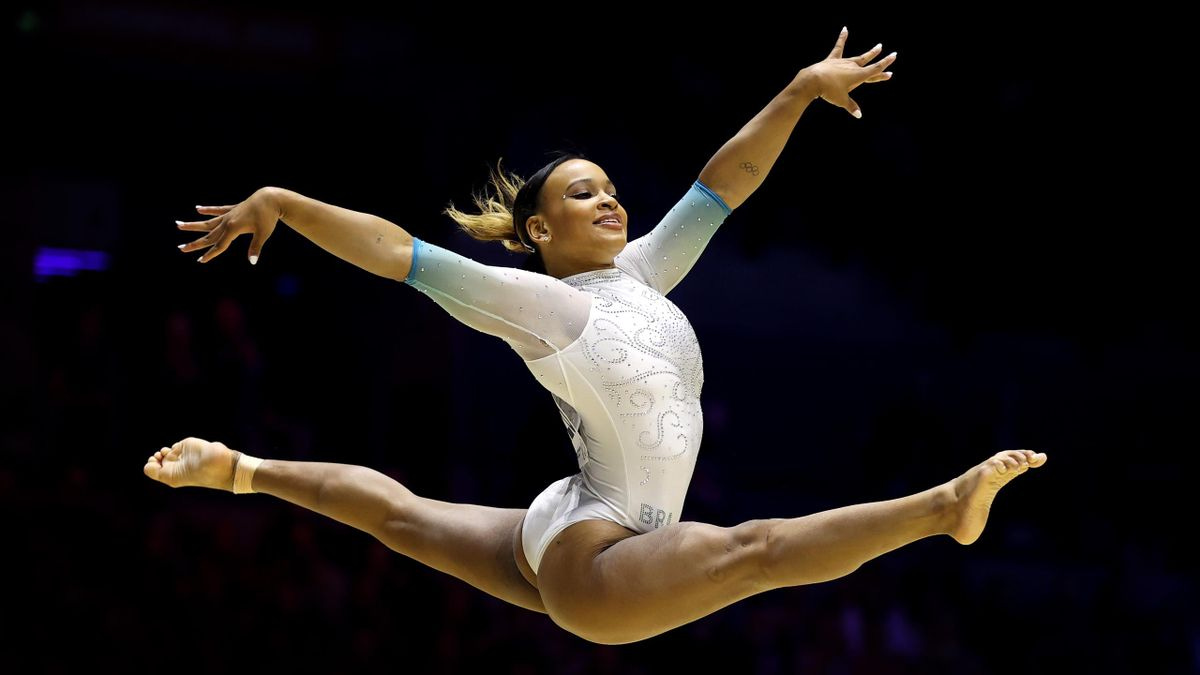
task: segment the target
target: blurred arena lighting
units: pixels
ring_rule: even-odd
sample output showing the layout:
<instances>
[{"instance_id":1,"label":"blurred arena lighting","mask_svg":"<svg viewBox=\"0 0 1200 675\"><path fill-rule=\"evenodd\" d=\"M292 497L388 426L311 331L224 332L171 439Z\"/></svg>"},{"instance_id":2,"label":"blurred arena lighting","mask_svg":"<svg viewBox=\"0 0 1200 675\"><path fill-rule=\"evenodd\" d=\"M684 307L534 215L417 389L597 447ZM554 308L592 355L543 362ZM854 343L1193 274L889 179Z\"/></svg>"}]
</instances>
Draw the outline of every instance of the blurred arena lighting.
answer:
<instances>
[{"instance_id":1,"label":"blurred arena lighting","mask_svg":"<svg viewBox=\"0 0 1200 675\"><path fill-rule=\"evenodd\" d=\"M82 271L105 271L109 269L110 263L110 255L102 251L62 248L39 247L35 254L33 267L35 281L40 283L56 276L71 277Z\"/></svg>"}]
</instances>

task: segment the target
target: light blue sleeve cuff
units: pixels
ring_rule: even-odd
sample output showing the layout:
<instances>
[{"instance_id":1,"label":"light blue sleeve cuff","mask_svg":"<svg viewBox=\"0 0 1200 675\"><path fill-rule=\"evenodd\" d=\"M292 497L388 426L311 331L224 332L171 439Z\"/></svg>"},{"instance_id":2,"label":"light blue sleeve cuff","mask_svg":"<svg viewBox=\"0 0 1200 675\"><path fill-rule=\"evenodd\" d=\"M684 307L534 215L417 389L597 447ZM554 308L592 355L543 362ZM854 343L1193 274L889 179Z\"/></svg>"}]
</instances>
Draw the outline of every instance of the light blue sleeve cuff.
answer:
<instances>
[{"instance_id":1,"label":"light blue sleeve cuff","mask_svg":"<svg viewBox=\"0 0 1200 675\"><path fill-rule=\"evenodd\" d=\"M725 202L722 198L697 179L692 186L698 189L711 199L717 202L727 216L731 214L732 210Z\"/></svg>"},{"instance_id":2,"label":"light blue sleeve cuff","mask_svg":"<svg viewBox=\"0 0 1200 675\"><path fill-rule=\"evenodd\" d=\"M412 258L410 270L404 281L407 284L412 285L415 281L415 274L418 269L419 250L423 242L414 236L413 238L412 253Z\"/></svg>"}]
</instances>

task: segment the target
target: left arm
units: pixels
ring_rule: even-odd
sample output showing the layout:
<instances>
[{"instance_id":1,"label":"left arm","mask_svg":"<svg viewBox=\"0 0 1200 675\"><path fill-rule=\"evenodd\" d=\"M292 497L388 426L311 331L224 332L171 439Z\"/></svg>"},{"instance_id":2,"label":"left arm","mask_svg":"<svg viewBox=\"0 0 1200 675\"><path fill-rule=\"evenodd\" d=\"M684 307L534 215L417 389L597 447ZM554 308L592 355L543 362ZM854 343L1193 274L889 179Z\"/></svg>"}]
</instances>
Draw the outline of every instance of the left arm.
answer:
<instances>
[{"instance_id":1,"label":"left arm","mask_svg":"<svg viewBox=\"0 0 1200 675\"><path fill-rule=\"evenodd\" d=\"M848 33L844 28L826 60L802 69L784 90L715 153L701 172L699 180L718 194L731 209L736 209L760 186L777 159L797 122L810 103L820 97L845 109L856 117L861 117L861 111L848 93L863 82L878 82L890 79L892 73L883 71L897 58L895 52L871 66L866 65L883 49L881 44L855 58L842 58L842 52Z\"/></svg>"},{"instance_id":2,"label":"left arm","mask_svg":"<svg viewBox=\"0 0 1200 675\"><path fill-rule=\"evenodd\" d=\"M811 92L811 77L802 72L798 77L716 152L701 171L699 180L721 196L731 209L736 209L759 187L774 164L803 112L816 97Z\"/></svg>"}]
</instances>

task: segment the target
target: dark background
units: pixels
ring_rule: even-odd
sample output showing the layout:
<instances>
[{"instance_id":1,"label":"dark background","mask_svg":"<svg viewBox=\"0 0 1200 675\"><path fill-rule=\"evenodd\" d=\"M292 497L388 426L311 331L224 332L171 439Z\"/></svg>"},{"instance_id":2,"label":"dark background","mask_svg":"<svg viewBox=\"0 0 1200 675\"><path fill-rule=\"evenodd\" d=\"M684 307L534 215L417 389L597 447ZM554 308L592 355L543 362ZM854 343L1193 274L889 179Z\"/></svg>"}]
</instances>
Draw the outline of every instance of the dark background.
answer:
<instances>
[{"instance_id":1,"label":"dark background","mask_svg":"<svg viewBox=\"0 0 1200 675\"><path fill-rule=\"evenodd\" d=\"M45 3L11 4L2 15L7 130L3 152L3 418L0 502L7 517L4 658L49 673L102 665L121 671L223 672L250 666L328 672L652 673L693 669L762 673L1200 672L1200 635L1192 548L1198 360L1191 216L1167 207L1189 181L1151 151L1185 157L1188 139L1167 130L1187 109L1176 100L1135 101L1146 85L1121 64L1152 44L1136 16L1051 17L1044 8L973 7L970 14L727 6L719 10L570 3L541 8L299 9L283 4ZM965 549L946 537L920 540L829 584L771 591L643 643L599 647L390 551L365 534L268 496L168 488L141 475L146 456L189 435L219 441L259 457L367 464L431 498L523 508L550 482L575 471L574 456L551 400L503 342L465 327L412 289L354 268L281 225L254 268L246 261L247 236L203 267L174 247L192 238L172 221L197 219L193 204L235 204L266 184L392 220L417 236L491 264L521 266L523 258L466 238L440 210L452 202L464 209L496 160L527 177L557 149L583 150L616 181L630 215L630 238L646 233L689 187L707 160L805 66L826 56L842 24L851 28L847 56L881 42L899 53L893 81L856 89L862 120L819 101L805 113L762 189L726 220L700 261L670 297L690 317L705 354L705 439L683 518L726 525L902 496L947 480L1002 448L1047 451L1050 462L1004 489L981 540ZM43 247L104 251L107 269L39 278L33 265Z\"/></svg>"}]
</instances>

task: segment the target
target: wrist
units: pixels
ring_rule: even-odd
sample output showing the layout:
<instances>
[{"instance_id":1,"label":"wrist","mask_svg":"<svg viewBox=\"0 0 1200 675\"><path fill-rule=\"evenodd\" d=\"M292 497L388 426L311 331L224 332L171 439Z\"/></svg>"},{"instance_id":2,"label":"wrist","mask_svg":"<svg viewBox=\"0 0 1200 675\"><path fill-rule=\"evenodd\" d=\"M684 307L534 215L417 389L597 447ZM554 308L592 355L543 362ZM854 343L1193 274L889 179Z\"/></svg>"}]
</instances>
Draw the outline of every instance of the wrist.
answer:
<instances>
[{"instance_id":1,"label":"wrist","mask_svg":"<svg viewBox=\"0 0 1200 675\"><path fill-rule=\"evenodd\" d=\"M788 87L788 91L798 98L807 103L819 98L821 94L821 89L819 80L809 68L805 68L798 73Z\"/></svg>"},{"instance_id":2,"label":"wrist","mask_svg":"<svg viewBox=\"0 0 1200 675\"><path fill-rule=\"evenodd\" d=\"M287 189L272 186L268 186L259 189L258 191L274 209L277 214L277 220L283 220L286 212L290 197L293 193Z\"/></svg>"}]
</instances>

